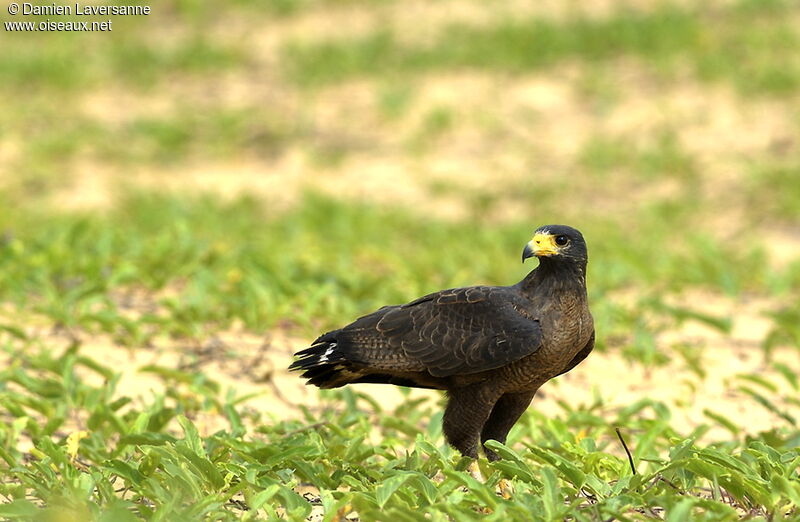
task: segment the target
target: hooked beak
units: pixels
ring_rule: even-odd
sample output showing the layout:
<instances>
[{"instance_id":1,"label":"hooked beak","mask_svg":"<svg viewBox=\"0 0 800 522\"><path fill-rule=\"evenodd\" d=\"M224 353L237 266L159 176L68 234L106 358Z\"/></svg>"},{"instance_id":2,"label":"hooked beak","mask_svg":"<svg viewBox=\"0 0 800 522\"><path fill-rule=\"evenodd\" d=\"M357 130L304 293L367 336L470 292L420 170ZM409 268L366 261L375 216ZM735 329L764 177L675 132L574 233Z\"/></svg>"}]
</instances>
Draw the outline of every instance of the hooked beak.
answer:
<instances>
[{"instance_id":1,"label":"hooked beak","mask_svg":"<svg viewBox=\"0 0 800 522\"><path fill-rule=\"evenodd\" d=\"M532 247L531 246L529 242L524 248L522 255L522 262L524 263L526 259L527 259L534 256L534 252Z\"/></svg>"},{"instance_id":2,"label":"hooked beak","mask_svg":"<svg viewBox=\"0 0 800 522\"><path fill-rule=\"evenodd\" d=\"M537 232L531 241L526 244L522 254L522 263L528 258L533 256L542 257L550 256L558 254L558 248L555 243L554 236L550 234Z\"/></svg>"}]
</instances>

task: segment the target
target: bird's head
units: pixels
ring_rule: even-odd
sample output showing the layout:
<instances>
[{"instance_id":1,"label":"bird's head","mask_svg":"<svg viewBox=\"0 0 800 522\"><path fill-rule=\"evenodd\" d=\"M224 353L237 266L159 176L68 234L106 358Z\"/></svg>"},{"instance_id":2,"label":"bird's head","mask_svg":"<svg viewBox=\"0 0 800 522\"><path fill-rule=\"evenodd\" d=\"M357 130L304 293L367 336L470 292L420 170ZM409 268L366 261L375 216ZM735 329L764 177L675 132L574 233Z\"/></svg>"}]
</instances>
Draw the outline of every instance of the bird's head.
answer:
<instances>
[{"instance_id":1,"label":"bird's head","mask_svg":"<svg viewBox=\"0 0 800 522\"><path fill-rule=\"evenodd\" d=\"M547 225L539 228L535 231L533 237L526 245L522 254L522 261L534 256L538 257L541 262L545 260L562 263L573 263L583 267L587 261L587 251L586 244L582 235L577 229L564 225Z\"/></svg>"}]
</instances>

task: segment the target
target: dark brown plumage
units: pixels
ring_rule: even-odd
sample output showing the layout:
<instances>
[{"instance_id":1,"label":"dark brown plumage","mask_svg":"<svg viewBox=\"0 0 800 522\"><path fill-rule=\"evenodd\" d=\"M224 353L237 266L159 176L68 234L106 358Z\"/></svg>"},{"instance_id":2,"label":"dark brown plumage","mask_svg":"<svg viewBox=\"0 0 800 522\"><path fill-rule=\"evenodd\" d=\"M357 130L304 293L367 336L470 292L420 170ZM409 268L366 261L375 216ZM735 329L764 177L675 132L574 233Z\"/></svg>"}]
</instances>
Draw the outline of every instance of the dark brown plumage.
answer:
<instances>
[{"instance_id":1,"label":"dark brown plumage","mask_svg":"<svg viewBox=\"0 0 800 522\"><path fill-rule=\"evenodd\" d=\"M299 352L290 369L303 371L302 377L322 388L333 388L352 383L381 383L447 390L449 398L442 427L447 441L466 456L477 458L479 445L490 439L505 442L508 432L528 406L539 387L550 379L570 370L588 356L594 345L593 321L588 306L585 283L587 252L583 237L576 229L562 225L540 227L523 252L523 259L536 255L541 264L516 285L505 287L480 286L445 290L428 295L404 305L386 306L342 328L322 335L308 348ZM484 450L491 461L500 458L492 451Z\"/></svg>"}]
</instances>

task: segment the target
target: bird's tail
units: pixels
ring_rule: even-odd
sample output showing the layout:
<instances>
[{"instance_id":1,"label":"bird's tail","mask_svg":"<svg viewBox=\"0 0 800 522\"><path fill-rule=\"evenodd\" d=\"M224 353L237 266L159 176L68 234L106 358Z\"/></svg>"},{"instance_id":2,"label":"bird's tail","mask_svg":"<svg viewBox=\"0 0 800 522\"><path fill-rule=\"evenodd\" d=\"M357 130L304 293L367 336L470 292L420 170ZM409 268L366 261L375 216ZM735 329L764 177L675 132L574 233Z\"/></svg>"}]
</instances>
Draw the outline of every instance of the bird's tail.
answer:
<instances>
[{"instance_id":1,"label":"bird's tail","mask_svg":"<svg viewBox=\"0 0 800 522\"><path fill-rule=\"evenodd\" d=\"M336 340L331 338L326 339L324 335L311 346L294 354L298 358L289 367L289 371L303 371L302 377L308 380L308 384L312 384L322 388L333 388L349 383L347 367L347 359L339 348Z\"/></svg>"}]
</instances>

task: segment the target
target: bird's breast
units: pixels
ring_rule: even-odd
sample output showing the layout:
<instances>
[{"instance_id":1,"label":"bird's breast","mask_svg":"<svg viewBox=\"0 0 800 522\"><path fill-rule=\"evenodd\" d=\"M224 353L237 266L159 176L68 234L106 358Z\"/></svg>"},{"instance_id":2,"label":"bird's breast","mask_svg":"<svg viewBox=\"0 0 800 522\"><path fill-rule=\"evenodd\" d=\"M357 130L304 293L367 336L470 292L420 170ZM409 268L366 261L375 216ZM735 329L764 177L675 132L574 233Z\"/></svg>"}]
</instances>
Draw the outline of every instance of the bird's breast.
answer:
<instances>
[{"instance_id":1,"label":"bird's breast","mask_svg":"<svg viewBox=\"0 0 800 522\"><path fill-rule=\"evenodd\" d=\"M593 330L593 321L587 307L578 303L565 303L565 306L552 306L539 318L542 331L542 343L539 350L509 367L509 382L514 382L514 388L518 390L535 389L560 373L588 343Z\"/></svg>"},{"instance_id":2,"label":"bird's breast","mask_svg":"<svg viewBox=\"0 0 800 522\"><path fill-rule=\"evenodd\" d=\"M563 357L569 361L583 348L588 341L593 330L593 320L586 307L576 303L570 303L566 306L552 309L540 322L543 335L543 342L541 351L548 353L550 357L557 358Z\"/></svg>"}]
</instances>

